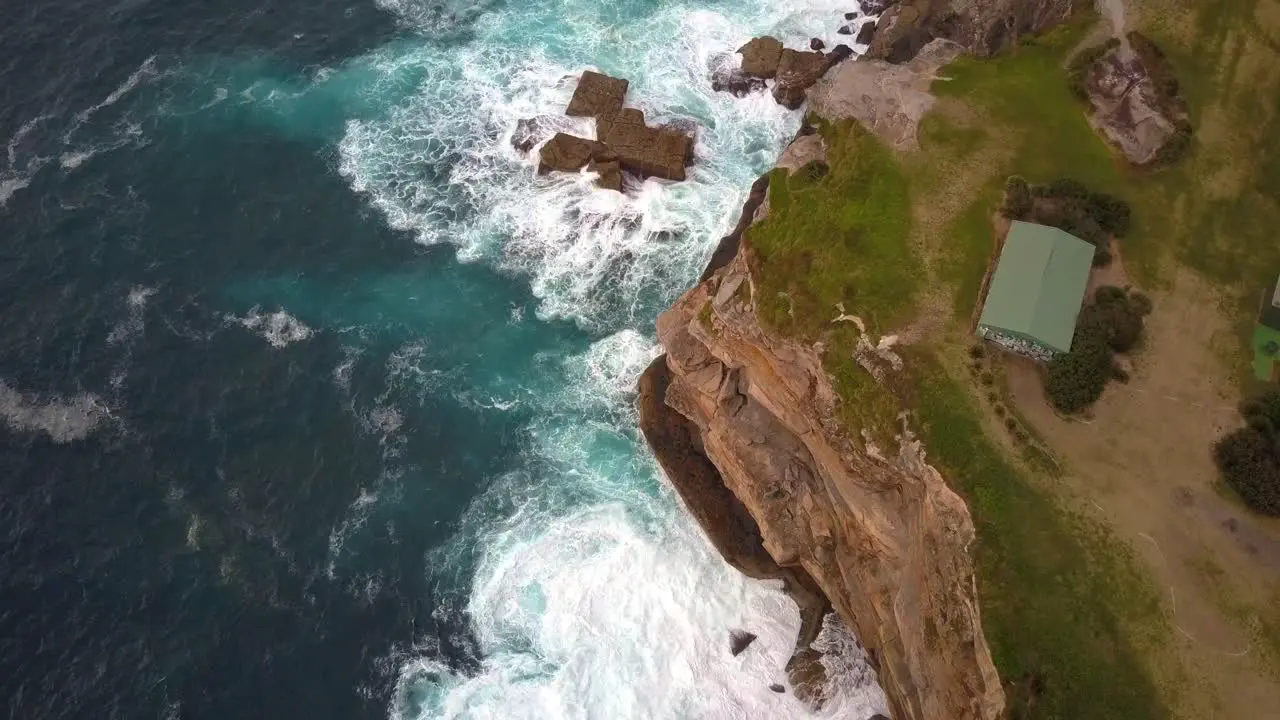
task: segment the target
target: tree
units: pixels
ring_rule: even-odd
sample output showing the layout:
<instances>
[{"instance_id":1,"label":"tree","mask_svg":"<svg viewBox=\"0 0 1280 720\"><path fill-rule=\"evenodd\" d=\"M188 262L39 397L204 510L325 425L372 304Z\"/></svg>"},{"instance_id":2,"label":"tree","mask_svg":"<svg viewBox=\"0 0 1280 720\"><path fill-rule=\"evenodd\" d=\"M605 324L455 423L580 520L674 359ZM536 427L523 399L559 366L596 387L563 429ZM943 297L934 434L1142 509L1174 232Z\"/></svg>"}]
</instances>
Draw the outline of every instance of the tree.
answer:
<instances>
[{"instance_id":1,"label":"tree","mask_svg":"<svg viewBox=\"0 0 1280 720\"><path fill-rule=\"evenodd\" d=\"M1030 187L1026 180L1020 176L1014 174L1006 180L1004 204L1002 211L1005 216L1011 219L1026 219L1032 211L1033 201Z\"/></svg>"}]
</instances>

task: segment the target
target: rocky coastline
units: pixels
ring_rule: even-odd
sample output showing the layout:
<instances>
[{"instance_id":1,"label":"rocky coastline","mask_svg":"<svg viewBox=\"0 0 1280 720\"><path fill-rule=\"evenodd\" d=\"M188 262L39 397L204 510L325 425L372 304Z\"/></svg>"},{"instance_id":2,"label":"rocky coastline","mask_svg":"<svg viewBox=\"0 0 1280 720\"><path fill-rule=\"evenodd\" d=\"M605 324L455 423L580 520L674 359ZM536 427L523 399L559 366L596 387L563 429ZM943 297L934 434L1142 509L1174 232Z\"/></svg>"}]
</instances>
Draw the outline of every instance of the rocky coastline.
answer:
<instances>
[{"instance_id":1,"label":"rocky coastline","mask_svg":"<svg viewBox=\"0 0 1280 720\"><path fill-rule=\"evenodd\" d=\"M984 637L970 548L976 533L966 505L930 464L908 426L902 425L896 453L887 454L837 420L839 399L822 364L823 353L853 350L798 343L769 330L756 316L750 227L768 212L769 174L753 183L735 228L719 242L697 284L659 317L656 329L665 353L652 362L639 381L640 428L681 500L726 561L750 577L780 579L801 610L803 624L788 671L797 696L821 705L824 677L812 643L824 614L833 609L857 634L877 670L894 718L901 720L994 720L1005 714L1006 698ZM789 108L801 107L817 84L821 108L858 121L902 149L915 144L896 140L905 125L914 139L914 122L879 129L880 108L865 108L867 97L833 97L882 84L928 86L929 72L961 53L987 57L1026 33L1039 31L1068 17L1071 0L1000 1L980 4L956 0L904 0L863 9L880 15L869 32L867 57L844 63L851 53L824 53L819 40L807 51L789 50L774 38L757 38L740 48L741 67L721 78L726 92L756 92L771 79L775 100ZM822 155L814 127L803 127L777 165L795 173L797 156ZM847 82L823 80L832 68L854 66ZM888 108L915 121L927 106Z\"/></svg>"}]
</instances>

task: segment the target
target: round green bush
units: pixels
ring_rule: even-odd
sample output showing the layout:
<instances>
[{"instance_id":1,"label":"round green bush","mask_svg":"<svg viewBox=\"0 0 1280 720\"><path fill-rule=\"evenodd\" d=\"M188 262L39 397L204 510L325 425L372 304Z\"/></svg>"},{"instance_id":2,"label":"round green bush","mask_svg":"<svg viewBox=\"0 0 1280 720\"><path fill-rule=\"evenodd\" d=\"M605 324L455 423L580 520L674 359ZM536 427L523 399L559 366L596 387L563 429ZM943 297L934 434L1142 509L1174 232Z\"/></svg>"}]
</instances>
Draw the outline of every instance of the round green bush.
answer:
<instances>
[{"instance_id":1,"label":"round green bush","mask_svg":"<svg viewBox=\"0 0 1280 720\"><path fill-rule=\"evenodd\" d=\"M1277 458L1275 436L1269 437L1251 427L1244 427L1225 436L1214 446L1214 459L1225 481L1249 507L1269 515L1280 515L1280 458Z\"/></svg>"}]
</instances>

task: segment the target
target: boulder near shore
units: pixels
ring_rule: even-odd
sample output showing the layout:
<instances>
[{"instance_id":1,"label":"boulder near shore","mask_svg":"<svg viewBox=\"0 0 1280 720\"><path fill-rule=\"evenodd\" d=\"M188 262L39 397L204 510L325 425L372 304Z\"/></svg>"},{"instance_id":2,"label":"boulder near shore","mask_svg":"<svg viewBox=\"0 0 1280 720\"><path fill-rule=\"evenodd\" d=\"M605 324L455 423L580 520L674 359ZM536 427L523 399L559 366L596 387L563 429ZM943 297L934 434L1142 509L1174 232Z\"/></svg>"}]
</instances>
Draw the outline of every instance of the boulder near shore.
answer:
<instances>
[{"instance_id":1,"label":"boulder near shore","mask_svg":"<svg viewBox=\"0 0 1280 720\"><path fill-rule=\"evenodd\" d=\"M581 77L566 111L569 116L596 118L597 140L592 140L561 132L556 133L540 150L539 174L553 171L576 172L584 168L598 174L597 182L600 187L621 191L623 171L642 177L654 177L677 181L685 180L685 168L692 159L694 142L691 136L669 126L648 126L641 110L624 106L629 81L586 70Z\"/></svg>"}]
</instances>

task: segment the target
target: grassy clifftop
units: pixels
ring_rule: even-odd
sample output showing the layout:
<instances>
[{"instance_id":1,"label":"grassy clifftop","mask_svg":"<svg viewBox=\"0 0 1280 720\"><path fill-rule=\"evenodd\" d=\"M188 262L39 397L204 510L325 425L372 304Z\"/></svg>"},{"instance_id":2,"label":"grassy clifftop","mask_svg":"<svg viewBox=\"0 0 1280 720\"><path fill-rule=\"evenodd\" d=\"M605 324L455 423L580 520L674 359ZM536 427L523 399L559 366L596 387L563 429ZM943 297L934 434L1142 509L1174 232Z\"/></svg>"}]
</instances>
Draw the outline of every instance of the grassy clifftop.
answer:
<instances>
[{"instance_id":1,"label":"grassy clifftop","mask_svg":"<svg viewBox=\"0 0 1280 720\"><path fill-rule=\"evenodd\" d=\"M1172 167L1137 169L1124 164L1094 132L1069 87L1065 65L1095 25L1087 16L990 60L961 59L943 70L931 89L940 101L921 126L919 152L895 153L853 124L823 124L831 171L824 176L776 171L770 182L770 216L747 235L758 256L761 318L779 330L827 344L826 364L844 401L845 422L852 431L891 432L896 411L911 410L933 459L970 504L980 538L976 552L986 634L1007 689L1013 718L1166 718L1180 713L1181 679L1166 653L1171 634L1161 596L1127 545L1098 523L1069 510L1045 466L1032 467L992 433L964 373L967 325L992 248L992 219L1006 177L1018 173L1036 184L1069 177L1129 201L1136 221L1121 250L1130 275L1147 287L1165 287L1176 268L1186 265L1214 281L1244 336L1260 289L1280 268L1280 245L1273 238L1280 219L1280 3L1240 0L1209 4L1178 0L1140 2L1140 29L1166 50L1190 107L1197 138L1188 156ZM863 318L874 333L933 319L927 338L907 349L907 376L899 388L878 386L848 357L857 331L833 320L837 303Z\"/></svg>"}]
</instances>

